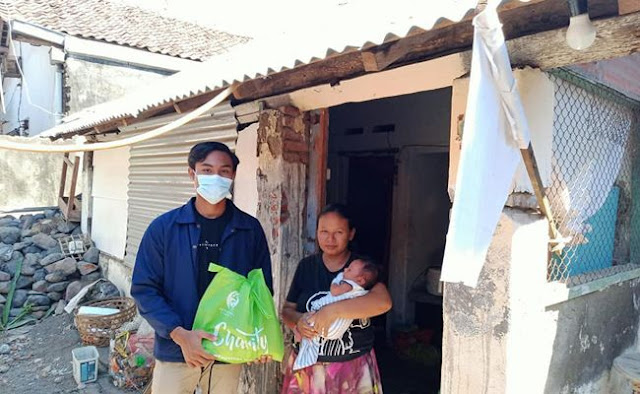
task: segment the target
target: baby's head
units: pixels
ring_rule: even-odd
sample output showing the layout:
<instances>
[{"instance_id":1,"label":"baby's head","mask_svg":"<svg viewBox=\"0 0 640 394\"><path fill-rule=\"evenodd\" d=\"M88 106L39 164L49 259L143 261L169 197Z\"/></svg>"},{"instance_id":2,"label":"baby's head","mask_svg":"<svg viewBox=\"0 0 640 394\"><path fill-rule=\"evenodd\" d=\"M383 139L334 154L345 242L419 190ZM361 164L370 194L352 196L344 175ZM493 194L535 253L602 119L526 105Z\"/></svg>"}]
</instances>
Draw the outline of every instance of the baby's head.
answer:
<instances>
[{"instance_id":1,"label":"baby's head","mask_svg":"<svg viewBox=\"0 0 640 394\"><path fill-rule=\"evenodd\" d=\"M379 273L379 267L371 259L362 257L351 262L349 266L344 269L343 278L356 282L359 285L368 290L372 288L377 281Z\"/></svg>"}]
</instances>

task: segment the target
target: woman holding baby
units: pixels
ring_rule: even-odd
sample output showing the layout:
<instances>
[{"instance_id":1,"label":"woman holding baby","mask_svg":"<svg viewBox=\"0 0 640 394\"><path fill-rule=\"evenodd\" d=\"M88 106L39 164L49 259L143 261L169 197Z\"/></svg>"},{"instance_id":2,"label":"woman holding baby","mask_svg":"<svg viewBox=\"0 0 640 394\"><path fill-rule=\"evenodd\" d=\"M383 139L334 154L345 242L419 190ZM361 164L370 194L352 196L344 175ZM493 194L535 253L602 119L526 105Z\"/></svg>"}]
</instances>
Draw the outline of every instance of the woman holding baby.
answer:
<instances>
[{"instance_id":1,"label":"woman holding baby","mask_svg":"<svg viewBox=\"0 0 640 394\"><path fill-rule=\"evenodd\" d=\"M349 242L355 237L355 229L346 208L338 203L324 207L318 218L317 236L320 252L301 260L295 274L282 311L283 320L294 332L298 338L314 349L313 360L318 362L306 367L293 367L301 345L297 342L286 366L282 394L355 394L382 393L380 378L373 346L374 342L374 331L369 318L386 313L392 307L391 298L384 284L376 282L378 272L370 260L353 254L349 248ZM337 339L326 339L336 332L336 324L346 321L346 333Z\"/></svg>"}]
</instances>

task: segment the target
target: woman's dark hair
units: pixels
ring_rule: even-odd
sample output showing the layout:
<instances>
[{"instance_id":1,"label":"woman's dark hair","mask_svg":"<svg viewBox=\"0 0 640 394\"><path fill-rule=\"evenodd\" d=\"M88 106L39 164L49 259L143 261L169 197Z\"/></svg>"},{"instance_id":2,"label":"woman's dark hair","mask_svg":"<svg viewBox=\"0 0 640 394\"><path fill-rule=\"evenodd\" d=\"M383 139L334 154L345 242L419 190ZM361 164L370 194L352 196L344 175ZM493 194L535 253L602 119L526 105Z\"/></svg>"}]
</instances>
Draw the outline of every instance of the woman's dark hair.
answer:
<instances>
[{"instance_id":1,"label":"woman's dark hair","mask_svg":"<svg viewBox=\"0 0 640 394\"><path fill-rule=\"evenodd\" d=\"M204 161L210 153L217 151L224 152L231 158L233 167L233 171L235 172L240 162L238 157L231 151L227 145L223 143L212 141L195 144L191 149L189 153L188 160L188 164L191 169L195 170L196 163Z\"/></svg>"},{"instance_id":2,"label":"woman's dark hair","mask_svg":"<svg viewBox=\"0 0 640 394\"><path fill-rule=\"evenodd\" d=\"M337 203L333 203L327 205L323 208L318 216L318 221L325 215L330 213L334 213L346 220L347 220L349 229L353 229L354 225L352 217L346 205Z\"/></svg>"}]
</instances>

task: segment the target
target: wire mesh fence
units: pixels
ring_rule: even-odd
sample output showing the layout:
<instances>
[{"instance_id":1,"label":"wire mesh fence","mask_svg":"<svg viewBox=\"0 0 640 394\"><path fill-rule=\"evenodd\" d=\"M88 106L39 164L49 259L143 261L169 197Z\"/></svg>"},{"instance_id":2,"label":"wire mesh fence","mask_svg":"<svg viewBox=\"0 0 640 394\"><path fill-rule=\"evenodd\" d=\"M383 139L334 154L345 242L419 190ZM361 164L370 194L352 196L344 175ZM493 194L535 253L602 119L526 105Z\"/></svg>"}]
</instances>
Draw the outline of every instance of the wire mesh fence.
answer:
<instances>
[{"instance_id":1,"label":"wire mesh fence","mask_svg":"<svg viewBox=\"0 0 640 394\"><path fill-rule=\"evenodd\" d=\"M636 268L640 262L640 163L638 155L639 103L632 100L611 89L586 81L568 70L555 70L549 75L555 87L551 174L549 186L547 190L554 218L562 236L564 247L551 253L548 270L548 280L566 282L569 286L584 283L621 271Z\"/></svg>"}]
</instances>

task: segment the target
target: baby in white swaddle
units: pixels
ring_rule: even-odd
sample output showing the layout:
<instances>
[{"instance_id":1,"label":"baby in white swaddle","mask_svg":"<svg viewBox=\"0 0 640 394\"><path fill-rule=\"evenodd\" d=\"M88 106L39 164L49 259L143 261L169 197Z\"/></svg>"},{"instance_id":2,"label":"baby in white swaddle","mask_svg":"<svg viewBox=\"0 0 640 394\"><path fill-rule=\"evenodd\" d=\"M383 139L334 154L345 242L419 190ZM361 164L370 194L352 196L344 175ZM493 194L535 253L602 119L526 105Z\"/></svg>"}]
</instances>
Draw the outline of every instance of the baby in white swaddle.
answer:
<instances>
[{"instance_id":1,"label":"baby in white swaddle","mask_svg":"<svg viewBox=\"0 0 640 394\"><path fill-rule=\"evenodd\" d=\"M367 294L369 289L377 282L378 274L378 268L374 263L367 259L356 259L347 267L333 279L329 292L325 296L314 300L306 306L309 311L317 311L326 305L347 299L351 299L357 297ZM317 336L311 339L305 338L301 340L299 351L292 369L296 370L310 366L317 363L321 336ZM341 318L332 323L326 335L321 337L328 340L333 340L341 338L345 333L351 324L353 320Z\"/></svg>"}]
</instances>

